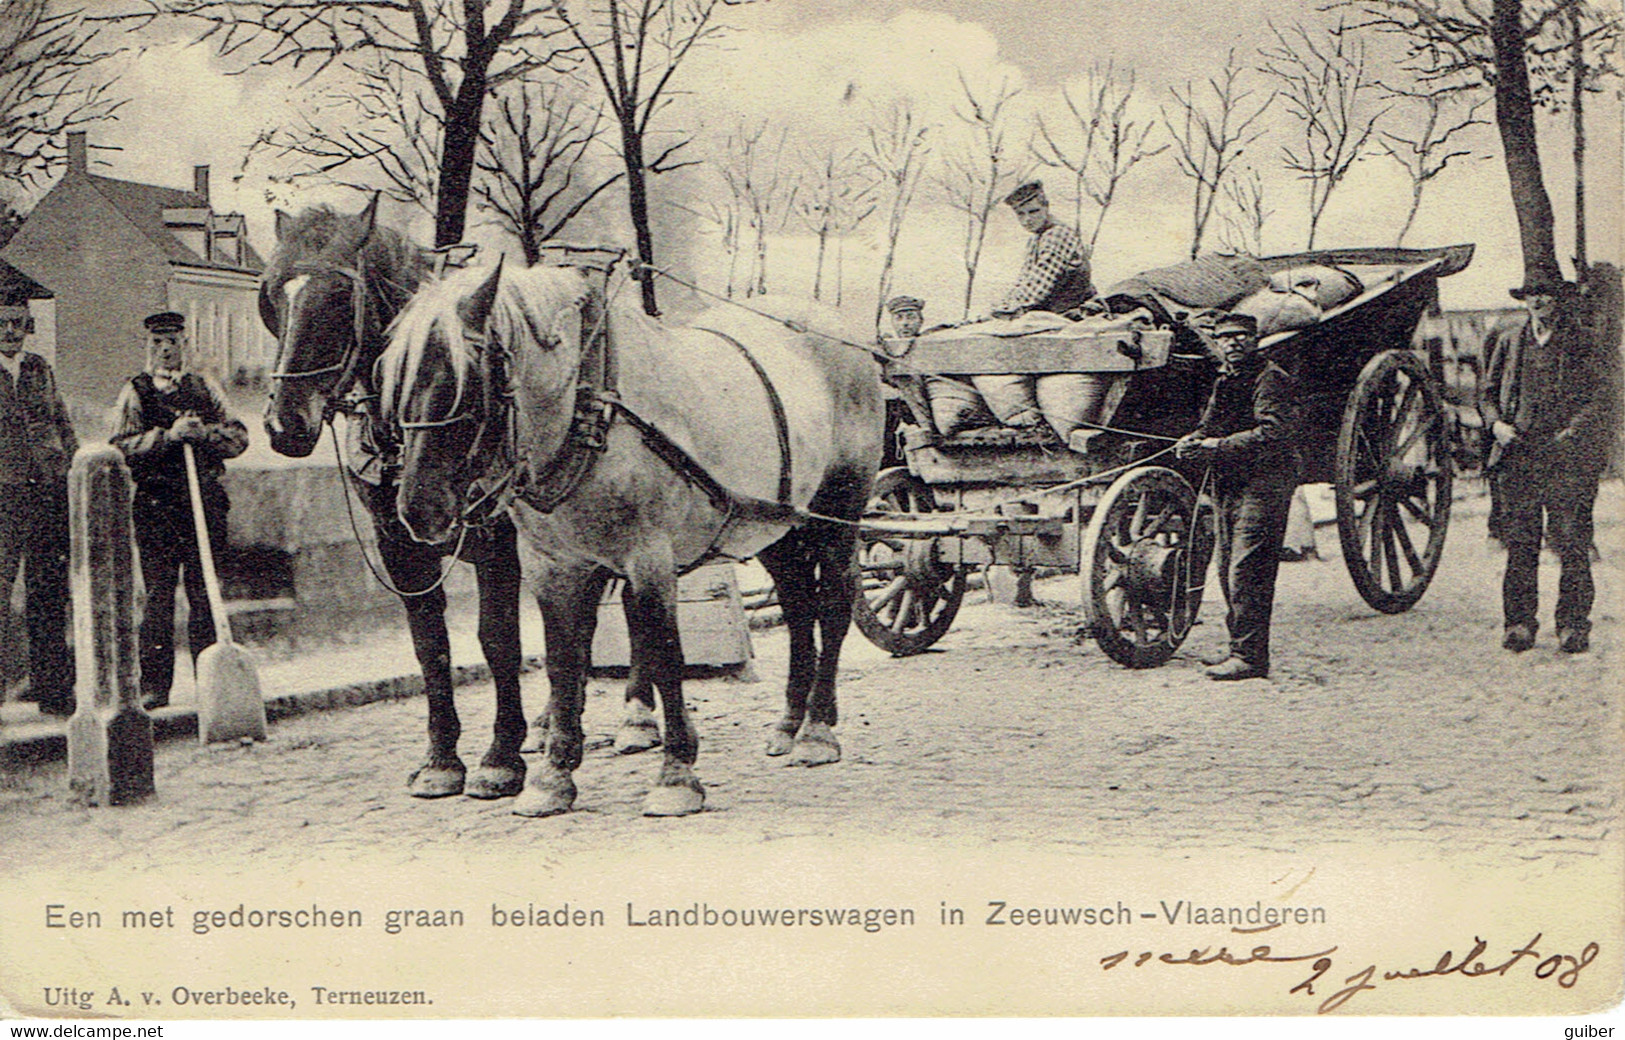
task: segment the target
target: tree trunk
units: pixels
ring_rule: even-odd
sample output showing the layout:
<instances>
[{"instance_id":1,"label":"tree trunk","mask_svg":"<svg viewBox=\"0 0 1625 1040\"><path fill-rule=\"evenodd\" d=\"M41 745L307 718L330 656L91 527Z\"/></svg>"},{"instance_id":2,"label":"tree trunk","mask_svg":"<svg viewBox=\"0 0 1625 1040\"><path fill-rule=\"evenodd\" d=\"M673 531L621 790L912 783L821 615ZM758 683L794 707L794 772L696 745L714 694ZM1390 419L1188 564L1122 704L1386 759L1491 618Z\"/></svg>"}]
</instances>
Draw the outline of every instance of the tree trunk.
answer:
<instances>
[{"instance_id":1,"label":"tree trunk","mask_svg":"<svg viewBox=\"0 0 1625 1040\"><path fill-rule=\"evenodd\" d=\"M818 247L815 268L815 280L813 290L813 300L821 300L821 293L822 273L824 265L829 230L827 226L820 228L818 234Z\"/></svg>"},{"instance_id":2,"label":"tree trunk","mask_svg":"<svg viewBox=\"0 0 1625 1040\"><path fill-rule=\"evenodd\" d=\"M1404 222L1396 238L1395 246L1397 248L1403 245L1403 240L1410 229L1418 212L1423 188L1422 182L1413 182L1413 195L1410 207Z\"/></svg>"},{"instance_id":3,"label":"tree trunk","mask_svg":"<svg viewBox=\"0 0 1625 1040\"><path fill-rule=\"evenodd\" d=\"M844 245L845 239L844 234L838 241L836 263L836 294L835 305L838 309L842 305L844 288Z\"/></svg>"},{"instance_id":4,"label":"tree trunk","mask_svg":"<svg viewBox=\"0 0 1625 1040\"><path fill-rule=\"evenodd\" d=\"M1586 281L1588 264L1586 230L1584 159L1586 144L1584 121L1584 96L1586 69L1584 54L1580 8L1577 3L1570 11L1570 24L1572 39L1572 93L1573 154L1575 173L1575 211L1576 215L1575 266L1577 280Z\"/></svg>"},{"instance_id":5,"label":"tree trunk","mask_svg":"<svg viewBox=\"0 0 1625 1040\"><path fill-rule=\"evenodd\" d=\"M1519 229L1526 281L1561 280L1562 272L1556 256L1553 213L1542 175L1521 18L1522 0L1493 0L1492 42L1494 48L1496 75L1495 92L1496 120L1502 143Z\"/></svg>"},{"instance_id":6,"label":"tree trunk","mask_svg":"<svg viewBox=\"0 0 1625 1040\"><path fill-rule=\"evenodd\" d=\"M765 229L765 215L759 215L756 224L756 270L755 295L765 295L767 291L766 269L767 249L767 241Z\"/></svg>"},{"instance_id":7,"label":"tree trunk","mask_svg":"<svg viewBox=\"0 0 1625 1040\"><path fill-rule=\"evenodd\" d=\"M435 246L441 248L462 242L466 226L466 215L487 86L483 70L467 72L451 109L447 111L439 175L439 188L436 213Z\"/></svg>"},{"instance_id":8,"label":"tree trunk","mask_svg":"<svg viewBox=\"0 0 1625 1040\"><path fill-rule=\"evenodd\" d=\"M652 266L655 260L649 221L645 170L640 135L631 121L636 115L629 112L621 121L621 134L624 160L628 181L628 200L630 217L633 225L638 258L642 264ZM654 283L655 275L649 270L642 270L639 277L643 307L646 314L652 317L660 316Z\"/></svg>"}]
</instances>

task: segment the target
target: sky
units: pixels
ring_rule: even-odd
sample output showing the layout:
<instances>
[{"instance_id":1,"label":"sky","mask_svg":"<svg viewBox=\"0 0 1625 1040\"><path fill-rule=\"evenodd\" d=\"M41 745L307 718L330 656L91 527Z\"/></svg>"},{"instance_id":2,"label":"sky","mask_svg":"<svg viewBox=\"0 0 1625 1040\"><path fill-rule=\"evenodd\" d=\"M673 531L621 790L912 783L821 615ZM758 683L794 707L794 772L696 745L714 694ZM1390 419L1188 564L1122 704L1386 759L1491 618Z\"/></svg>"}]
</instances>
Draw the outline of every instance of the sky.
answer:
<instances>
[{"instance_id":1,"label":"sky","mask_svg":"<svg viewBox=\"0 0 1625 1040\"><path fill-rule=\"evenodd\" d=\"M1154 123L1170 103L1169 87L1212 76L1234 52L1259 98L1271 88L1252 68L1271 28L1324 19L1307 0L1238 0L1224 5L1168 0L766 0L729 10L734 32L717 45L694 54L679 75L674 104L660 117L666 130L698 133L689 155L702 160L716 156L719 135L763 121L786 130L786 152L799 155L827 144L858 146L867 114L896 97L910 96L932 123L936 155L953 152L960 75L984 94L998 86L1018 91L1009 106L1011 160L1033 165L1026 144L1037 112L1057 120L1063 87L1077 93L1088 70L1107 61L1137 77L1133 113ZM271 183L272 163L242 161L256 133L286 121L312 89L289 73L237 75L205 46L154 42L127 62L121 85L132 98L115 120L90 131L93 155L104 175L185 188L195 164L211 165L216 210L244 212L261 252L271 251L273 210L325 201L358 210L361 197L332 189L289 190ZM1447 307L1502 306L1521 273L1515 220L1493 127L1476 127L1467 141L1482 157L1458 162L1430 185L1406 245L1478 244L1473 267L1443 284ZM1190 185L1165 152L1136 166L1107 217L1094 258L1097 285L1184 257L1190 240ZM899 248L895 287L928 299L928 318L957 318L965 283L960 220L928 182L910 212ZM1391 245L1409 202L1409 183L1392 159L1375 154L1358 164L1327 207L1317 246ZM721 190L714 166L702 165L654 180L662 251L712 288L720 288L725 269L714 229L688 214ZM1621 109L1617 90L1590 103L1591 257L1620 259ZM1258 168L1273 213L1264 230L1264 253L1303 249L1308 222L1304 188L1281 165L1293 124L1279 104L1264 119L1271 130L1242 161ZM991 219L972 309L985 308L1019 267L1025 236L1002 208ZM884 238L874 217L842 249L844 306L871 309ZM1571 252L1572 184L1567 127L1548 117L1540 143L1564 257ZM769 289L809 293L816 243L792 226L769 241ZM628 240L617 198L608 194L569 236ZM384 217L429 238L423 214L386 209ZM489 228L470 232L493 249L504 244ZM1062 195L1058 171L1037 170ZM1072 205L1057 198L1057 214L1071 220ZM1375 52L1372 60L1387 77L1394 72ZM1216 246L1217 217L1204 245Z\"/></svg>"}]
</instances>

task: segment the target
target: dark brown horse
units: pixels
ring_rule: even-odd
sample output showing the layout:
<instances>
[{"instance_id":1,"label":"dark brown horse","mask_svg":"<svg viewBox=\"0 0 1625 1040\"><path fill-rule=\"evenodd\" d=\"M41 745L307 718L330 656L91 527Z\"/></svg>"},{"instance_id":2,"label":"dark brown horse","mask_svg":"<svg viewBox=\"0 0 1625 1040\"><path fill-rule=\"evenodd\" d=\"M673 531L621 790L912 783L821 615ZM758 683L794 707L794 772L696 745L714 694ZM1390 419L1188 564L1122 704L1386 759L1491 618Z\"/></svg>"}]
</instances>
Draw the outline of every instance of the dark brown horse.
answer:
<instances>
[{"instance_id":1,"label":"dark brown horse","mask_svg":"<svg viewBox=\"0 0 1625 1040\"><path fill-rule=\"evenodd\" d=\"M709 312L695 329L662 327L616 296L609 304L572 268L497 269L461 271L420 291L400 317L381 365L382 410L404 431L398 506L401 521L415 536L438 545L456 539L474 487L506 489L520 532L552 565L537 595L543 609L551 700L545 763L535 769L513 811L532 817L567 812L577 796L572 774L582 761L584 683L599 598L611 574L624 575L634 663L660 690L666 733L664 766L643 807L647 815L678 815L700 811L704 792L693 770L699 741L683 704L676 576L710 557L760 558L777 583L792 646L785 710L767 749L809 766L837 761L835 671L852 610L855 527L881 454L882 401L874 362L859 350L737 310ZM837 316L825 312L815 323L828 328Z\"/></svg>"},{"instance_id":2,"label":"dark brown horse","mask_svg":"<svg viewBox=\"0 0 1625 1040\"><path fill-rule=\"evenodd\" d=\"M519 684L521 653L518 611L521 577L515 530L510 518L500 513L467 532L458 553L476 568L479 599L478 636L495 684L497 707L492 743L471 776L456 751L461 729L453 697L450 649L445 619L446 597L440 585L442 562L453 547L424 545L411 539L395 517L397 463L388 430L376 421L373 367L386 342L386 330L427 273L420 250L392 228L376 225L376 198L358 215L341 215L324 206L292 216L276 213L277 249L260 282L260 308L263 322L279 338L272 393L264 423L273 448L281 454L305 458L316 446L324 423L337 412L348 416L346 478L371 515L385 572L404 605L427 696L429 748L426 759L409 777L410 794L427 799L463 793L479 798L514 796L522 789L527 766L519 753L526 734Z\"/></svg>"}]
</instances>

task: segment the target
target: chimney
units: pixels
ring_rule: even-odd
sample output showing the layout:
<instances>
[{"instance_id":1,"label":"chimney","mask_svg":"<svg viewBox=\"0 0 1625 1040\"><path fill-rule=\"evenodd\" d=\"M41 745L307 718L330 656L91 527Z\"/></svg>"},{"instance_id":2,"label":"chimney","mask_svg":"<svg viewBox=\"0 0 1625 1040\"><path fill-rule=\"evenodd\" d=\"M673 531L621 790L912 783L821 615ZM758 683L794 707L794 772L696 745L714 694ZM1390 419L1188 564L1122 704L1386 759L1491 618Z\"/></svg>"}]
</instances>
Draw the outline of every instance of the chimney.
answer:
<instances>
[{"instance_id":1,"label":"chimney","mask_svg":"<svg viewBox=\"0 0 1625 1040\"><path fill-rule=\"evenodd\" d=\"M87 134L83 131L72 131L67 134L67 155L69 170L73 172L84 173L88 172L88 157Z\"/></svg>"},{"instance_id":2,"label":"chimney","mask_svg":"<svg viewBox=\"0 0 1625 1040\"><path fill-rule=\"evenodd\" d=\"M203 197L206 201L210 200L210 184L209 179L210 169L209 165L195 165L194 170L194 192Z\"/></svg>"}]
</instances>

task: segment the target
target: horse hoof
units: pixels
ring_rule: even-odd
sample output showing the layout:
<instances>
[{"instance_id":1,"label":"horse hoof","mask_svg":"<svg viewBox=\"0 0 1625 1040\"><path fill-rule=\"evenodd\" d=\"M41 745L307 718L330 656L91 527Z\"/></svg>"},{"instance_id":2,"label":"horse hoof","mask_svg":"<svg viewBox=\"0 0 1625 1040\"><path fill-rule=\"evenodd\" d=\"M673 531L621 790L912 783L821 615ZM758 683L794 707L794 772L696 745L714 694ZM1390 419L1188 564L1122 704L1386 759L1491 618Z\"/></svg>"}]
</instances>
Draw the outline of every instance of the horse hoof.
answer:
<instances>
[{"instance_id":1,"label":"horse hoof","mask_svg":"<svg viewBox=\"0 0 1625 1040\"><path fill-rule=\"evenodd\" d=\"M614 741L614 749L621 754L633 754L660 747L662 742L658 726L654 721L636 722L629 720L623 724L617 732Z\"/></svg>"},{"instance_id":2,"label":"horse hoof","mask_svg":"<svg viewBox=\"0 0 1625 1040\"><path fill-rule=\"evenodd\" d=\"M522 767L518 769L489 766L479 766L468 779L463 793L468 797L485 800L512 797L520 793L524 785L525 771Z\"/></svg>"},{"instance_id":3,"label":"horse hoof","mask_svg":"<svg viewBox=\"0 0 1625 1040\"><path fill-rule=\"evenodd\" d=\"M573 782L567 779L563 782L543 787L534 785L526 786L519 794L512 808L513 814L526 817L538 818L568 813L572 808L577 792Z\"/></svg>"},{"instance_id":4,"label":"horse hoof","mask_svg":"<svg viewBox=\"0 0 1625 1040\"><path fill-rule=\"evenodd\" d=\"M644 801L643 815L653 817L683 816L698 813L703 809L704 799L703 787L696 780L688 783L670 786L658 786L650 790Z\"/></svg>"},{"instance_id":5,"label":"horse hoof","mask_svg":"<svg viewBox=\"0 0 1625 1040\"><path fill-rule=\"evenodd\" d=\"M460 765L453 767L434 767L425 765L413 773L408 782L409 794L415 798L432 799L458 795L464 791L466 770Z\"/></svg>"},{"instance_id":6,"label":"horse hoof","mask_svg":"<svg viewBox=\"0 0 1625 1040\"><path fill-rule=\"evenodd\" d=\"M809 724L795 740L790 764L810 767L840 762L841 754L840 746L830 726L822 724Z\"/></svg>"},{"instance_id":7,"label":"horse hoof","mask_svg":"<svg viewBox=\"0 0 1625 1040\"><path fill-rule=\"evenodd\" d=\"M775 727L769 734L766 749L766 754L771 757L783 756L790 753L794 746L794 735L783 731Z\"/></svg>"}]
</instances>

